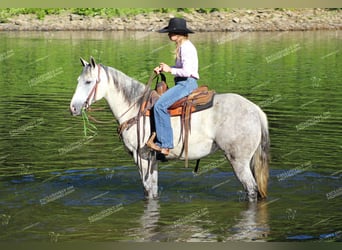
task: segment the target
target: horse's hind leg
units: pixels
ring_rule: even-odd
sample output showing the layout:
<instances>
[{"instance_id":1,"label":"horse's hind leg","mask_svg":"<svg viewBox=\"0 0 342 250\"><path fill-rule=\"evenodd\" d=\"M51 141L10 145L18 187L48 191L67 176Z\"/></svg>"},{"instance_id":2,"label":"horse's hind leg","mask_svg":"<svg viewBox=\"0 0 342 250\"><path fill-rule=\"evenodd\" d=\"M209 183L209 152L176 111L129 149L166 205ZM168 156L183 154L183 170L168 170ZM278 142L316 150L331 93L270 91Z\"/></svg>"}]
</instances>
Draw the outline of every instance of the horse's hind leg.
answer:
<instances>
[{"instance_id":1,"label":"horse's hind leg","mask_svg":"<svg viewBox=\"0 0 342 250\"><path fill-rule=\"evenodd\" d=\"M233 159L235 160L230 160L236 176L242 184L248 196L248 200L251 202L256 202L257 200L257 193L258 195L257 189L257 185L254 177L252 172L250 168L250 160L239 160Z\"/></svg>"}]
</instances>

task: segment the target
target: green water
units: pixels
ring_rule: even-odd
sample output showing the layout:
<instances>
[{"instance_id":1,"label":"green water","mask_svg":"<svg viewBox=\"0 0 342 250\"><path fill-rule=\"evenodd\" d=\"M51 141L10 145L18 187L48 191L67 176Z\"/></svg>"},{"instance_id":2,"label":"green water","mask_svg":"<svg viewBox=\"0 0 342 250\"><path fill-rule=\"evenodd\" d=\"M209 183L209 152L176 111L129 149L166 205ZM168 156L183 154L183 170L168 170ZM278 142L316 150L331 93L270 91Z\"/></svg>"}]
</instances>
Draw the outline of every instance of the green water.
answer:
<instances>
[{"instance_id":1,"label":"green water","mask_svg":"<svg viewBox=\"0 0 342 250\"><path fill-rule=\"evenodd\" d=\"M0 241L42 241L46 242L81 241L228 241L232 240L285 241L303 240L307 235L311 241L341 241L342 221L342 185L341 181L342 123L342 33L338 31L321 32L243 33L199 33L190 37L199 51L201 84L207 84L218 92L234 92L243 95L262 107L269 119L272 157L268 200L253 207L245 202L240 184L219 153L202 160L200 173L196 176L179 161L160 163L160 200L148 203L143 200L142 189L137 169L116 134L117 123L96 124L97 130L84 138L82 117L71 117L68 108L81 70L80 55L86 59L92 54L98 62L114 67L145 83L153 68L161 61L172 63L173 44L164 36L156 33L102 32L45 32L40 33L22 32L0 32L0 151ZM101 101L94 106L104 109L93 114L99 120L110 122L113 118L105 102Z\"/></svg>"}]
</instances>

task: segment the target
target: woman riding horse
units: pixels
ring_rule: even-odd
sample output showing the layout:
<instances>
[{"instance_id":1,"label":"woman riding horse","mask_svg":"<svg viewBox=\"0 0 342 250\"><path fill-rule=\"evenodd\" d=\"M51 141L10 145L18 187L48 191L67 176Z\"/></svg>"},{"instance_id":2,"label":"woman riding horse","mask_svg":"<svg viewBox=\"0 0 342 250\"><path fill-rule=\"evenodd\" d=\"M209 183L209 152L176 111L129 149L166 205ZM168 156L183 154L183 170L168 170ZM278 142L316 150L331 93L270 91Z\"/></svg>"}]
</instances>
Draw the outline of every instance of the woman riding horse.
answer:
<instances>
[{"instance_id":1,"label":"woman riding horse","mask_svg":"<svg viewBox=\"0 0 342 250\"><path fill-rule=\"evenodd\" d=\"M186 20L179 18L172 18L169 22L168 26L158 31L161 33L168 33L169 39L176 43L176 57L175 66L170 67L170 66L162 62L154 70L156 74L163 72L168 72L175 76L174 78L175 82L175 86L171 88L159 98L154 107L154 113L156 132L152 135L147 144L151 148L165 155L168 155L170 149L174 148L173 141L173 133L170 120L170 116L167 109L175 102L191 93L194 89L198 88L197 81L199 79L198 68L198 57L196 48L188 38L188 33L195 33L186 27ZM156 142L154 142L155 136L156 138Z\"/></svg>"}]
</instances>

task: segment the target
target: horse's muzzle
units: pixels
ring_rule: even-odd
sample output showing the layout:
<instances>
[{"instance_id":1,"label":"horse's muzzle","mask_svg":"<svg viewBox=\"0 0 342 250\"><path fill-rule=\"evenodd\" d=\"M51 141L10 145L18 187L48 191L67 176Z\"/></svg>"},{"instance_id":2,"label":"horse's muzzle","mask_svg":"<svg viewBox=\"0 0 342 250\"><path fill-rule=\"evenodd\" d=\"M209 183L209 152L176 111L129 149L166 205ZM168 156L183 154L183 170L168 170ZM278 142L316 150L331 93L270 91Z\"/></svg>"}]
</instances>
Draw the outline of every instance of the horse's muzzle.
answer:
<instances>
[{"instance_id":1,"label":"horse's muzzle","mask_svg":"<svg viewBox=\"0 0 342 250\"><path fill-rule=\"evenodd\" d=\"M81 113L81 108L77 108L75 105L71 104L70 107L70 111L71 115L76 116L80 115Z\"/></svg>"}]
</instances>

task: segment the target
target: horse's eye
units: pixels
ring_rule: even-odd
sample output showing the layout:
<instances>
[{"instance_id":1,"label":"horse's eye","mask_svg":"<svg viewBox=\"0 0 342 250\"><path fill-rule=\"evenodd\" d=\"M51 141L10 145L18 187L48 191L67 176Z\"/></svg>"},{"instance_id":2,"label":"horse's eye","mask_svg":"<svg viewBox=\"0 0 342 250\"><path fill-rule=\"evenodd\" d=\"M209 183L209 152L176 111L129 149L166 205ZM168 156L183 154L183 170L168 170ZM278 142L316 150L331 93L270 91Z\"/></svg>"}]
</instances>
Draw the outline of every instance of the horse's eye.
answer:
<instances>
[{"instance_id":1,"label":"horse's eye","mask_svg":"<svg viewBox=\"0 0 342 250\"><path fill-rule=\"evenodd\" d=\"M89 84L93 81L86 81L86 84Z\"/></svg>"}]
</instances>

